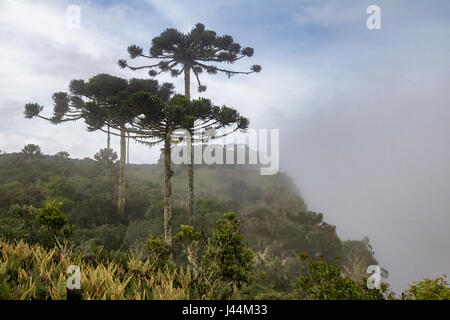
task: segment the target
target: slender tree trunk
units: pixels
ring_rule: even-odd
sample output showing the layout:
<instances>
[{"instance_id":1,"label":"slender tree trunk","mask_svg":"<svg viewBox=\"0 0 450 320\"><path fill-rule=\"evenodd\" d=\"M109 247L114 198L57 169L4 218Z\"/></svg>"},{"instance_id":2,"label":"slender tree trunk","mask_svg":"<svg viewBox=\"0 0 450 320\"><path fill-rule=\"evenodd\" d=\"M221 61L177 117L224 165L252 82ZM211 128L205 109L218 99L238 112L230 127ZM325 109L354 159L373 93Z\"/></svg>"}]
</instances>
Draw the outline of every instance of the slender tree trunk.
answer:
<instances>
[{"instance_id":1,"label":"slender tree trunk","mask_svg":"<svg viewBox=\"0 0 450 320\"><path fill-rule=\"evenodd\" d=\"M130 163L130 137L128 134L127 141L127 165L131 164Z\"/></svg>"},{"instance_id":2,"label":"slender tree trunk","mask_svg":"<svg viewBox=\"0 0 450 320\"><path fill-rule=\"evenodd\" d=\"M190 129L191 140L187 142L189 150L190 158L190 162L188 165L188 171L189 189L188 194L189 202L188 206L189 220L189 225L194 225L195 221L194 216L194 207L195 203L194 188L194 163L193 140L193 133ZM190 101L190 72L191 70L189 66L185 66L185 72L184 70L185 80L185 95Z\"/></svg>"},{"instance_id":3,"label":"slender tree trunk","mask_svg":"<svg viewBox=\"0 0 450 320\"><path fill-rule=\"evenodd\" d=\"M190 66L185 66L184 76L185 86L185 95L188 100L190 100L190 73L191 69Z\"/></svg>"},{"instance_id":4,"label":"slender tree trunk","mask_svg":"<svg viewBox=\"0 0 450 320\"><path fill-rule=\"evenodd\" d=\"M110 149L110 139L111 141L110 134L110 127L108 124L107 129L107 149Z\"/></svg>"},{"instance_id":5,"label":"slender tree trunk","mask_svg":"<svg viewBox=\"0 0 450 320\"><path fill-rule=\"evenodd\" d=\"M188 164L188 168L189 190L189 209L188 207L189 215L189 224L194 227L195 221L194 208L195 204L194 185L194 160L193 143L193 139L192 132L190 132L191 138L191 140L187 143L189 143L190 157L190 163Z\"/></svg>"},{"instance_id":6,"label":"slender tree trunk","mask_svg":"<svg viewBox=\"0 0 450 320\"><path fill-rule=\"evenodd\" d=\"M126 153L126 135L125 130L121 130L120 133L120 154L119 175L119 179L118 202L118 211L120 216L124 216L125 214L126 191L125 180L125 175Z\"/></svg>"},{"instance_id":7,"label":"slender tree trunk","mask_svg":"<svg viewBox=\"0 0 450 320\"><path fill-rule=\"evenodd\" d=\"M164 236L166 244L171 246L172 242L171 222L172 218L172 207L171 198L172 190L171 177L173 173L171 169L171 164L170 131L166 135L164 145L164 161L165 183L164 206Z\"/></svg>"}]
</instances>

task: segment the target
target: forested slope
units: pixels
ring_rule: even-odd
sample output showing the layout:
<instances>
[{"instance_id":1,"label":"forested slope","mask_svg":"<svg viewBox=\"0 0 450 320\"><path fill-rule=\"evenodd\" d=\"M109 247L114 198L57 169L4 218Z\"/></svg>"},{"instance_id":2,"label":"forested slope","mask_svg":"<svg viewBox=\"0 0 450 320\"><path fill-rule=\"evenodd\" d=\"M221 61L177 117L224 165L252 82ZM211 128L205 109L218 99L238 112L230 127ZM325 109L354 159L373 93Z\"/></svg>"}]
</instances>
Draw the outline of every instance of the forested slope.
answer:
<instances>
[{"instance_id":1,"label":"forested slope","mask_svg":"<svg viewBox=\"0 0 450 320\"><path fill-rule=\"evenodd\" d=\"M118 216L116 204L118 164L88 159L78 160L65 157L16 153L0 155L0 237L7 241L22 239L31 244L37 243L51 247L51 240L29 213L35 208L40 208L48 199L63 202L63 211L75 228L71 240L74 247L82 248L100 246L107 250L144 249L150 230L155 236L163 233L163 169L160 163L151 165L127 165L127 190L126 217ZM326 223L321 213L309 212L292 179L283 173L272 176L261 176L258 169L242 166L197 166L196 171L195 189L197 195L195 228L202 233L200 250L212 233L217 220L229 211L234 212L241 222L241 230L246 242L255 254L255 265L269 275L271 285L280 290L288 290L294 283L300 272L298 253L303 252L314 257L321 256L327 259L340 258L348 273L356 278L364 276L365 266L375 263L368 241L342 241L337 237L335 227ZM173 179L174 209L174 231L188 222L187 201L187 169L182 166L175 166Z\"/></svg>"}]
</instances>

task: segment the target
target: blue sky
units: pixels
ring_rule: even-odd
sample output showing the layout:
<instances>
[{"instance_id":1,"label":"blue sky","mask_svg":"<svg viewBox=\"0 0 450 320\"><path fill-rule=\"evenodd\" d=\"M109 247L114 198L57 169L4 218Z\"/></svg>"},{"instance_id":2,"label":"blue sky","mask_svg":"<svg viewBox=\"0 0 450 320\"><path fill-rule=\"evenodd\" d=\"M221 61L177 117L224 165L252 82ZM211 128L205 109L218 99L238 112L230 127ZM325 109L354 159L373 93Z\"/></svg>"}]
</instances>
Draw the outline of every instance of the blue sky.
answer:
<instances>
[{"instance_id":1,"label":"blue sky","mask_svg":"<svg viewBox=\"0 0 450 320\"><path fill-rule=\"evenodd\" d=\"M234 77L230 80L222 76L203 76L208 89L204 95L217 103L233 106L249 117L253 128L280 128L282 168L294 177L311 209L324 212L327 220L336 225L340 237L360 239L368 234L380 263L390 271L393 288L398 292L413 280L450 272L449 245L450 141L450 90L450 40L450 2L446 0L303 0L265 1L259 0L199 1L133 0L129 1L59 0L1 0L0 5L0 113L0 149L9 152L18 151L27 143L38 143L46 154L68 149L73 157L91 157L106 143L104 134L86 132L83 123L53 126L41 121L23 119L23 104L35 101L50 107L52 92L66 90L70 79L85 78L104 72L124 77L147 77L146 72L134 72L118 69L117 60L126 57L126 46L136 43L148 50L152 38L170 26L187 32L198 21L221 34L231 34L241 45L255 47L255 56L236 64L235 69L246 69L252 64L261 64L264 70L258 75ZM140 163L155 162L159 155L159 150L132 144L131 161ZM371 31L366 28L366 7L373 3L381 8L381 30ZM70 4L81 7L81 30L68 30L66 9ZM163 75L160 81L174 81L179 89L182 82Z\"/></svg>"}]
</instances>

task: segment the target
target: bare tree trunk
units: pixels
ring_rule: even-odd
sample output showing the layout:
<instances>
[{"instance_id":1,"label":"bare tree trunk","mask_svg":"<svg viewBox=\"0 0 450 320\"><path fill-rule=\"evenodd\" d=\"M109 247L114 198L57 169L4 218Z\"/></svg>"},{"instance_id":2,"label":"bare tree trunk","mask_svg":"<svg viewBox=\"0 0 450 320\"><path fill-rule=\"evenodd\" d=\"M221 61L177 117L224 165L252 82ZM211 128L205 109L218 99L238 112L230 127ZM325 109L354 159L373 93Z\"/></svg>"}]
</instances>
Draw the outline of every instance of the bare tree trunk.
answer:
<instances>
[{"instance_id":1,"label":"bare tree trunk","mask_svg":"<svg viewBox=\"0 0 450 320\"><path fill-rule=\"evenodd\" d=\"M110 136L110 127L108 124L107 129L107 149L110 149L110 139L111 141Z\"/></svg>"},{"instance_id":2,"label":"bare tree trunk","mask_svg":"<svg viewBox=\"0 0 450 320\"><path fill-rule=\"evenodd\" d=\"M118 202L118 211L120 216L124 216L125 214L126 191L125 180L125 175L126 153L126 141L125 130L121 130L120 133L120 154L119 175L119 179Z\"/></svg>"},{"instance_id":3,"label":"bare tree trunk","mask_svg":"<svg viewBox=\"0 0 450 320\"><path fill-rule=\"evenodd\" d=\"M194 163L193 140L192 131L190 131L191 136L191 140L187 142L189 150L190 156L190 162L188 165L188 171L189 189L188 194L189 202L188 206L189 220L189 225L194 225L194 207L195 203L194 188ZM185 95L190 101L190 70L191 72L190 66L185 66L185 72L184 70L185 80Z\"/></svg>"},{"instance_id":4,"label":"bare tree trunk","mask_svg":"<svg viewBox=\"0 0 450 320\"><path fill-rule=\"evenodd\" d=\"M193 145L193 141L192 132L190 132L191 136L191 140L187 143L189 143L190 157L190 163L188 164L188 168L189 190L189 206L188 210L189 214L189 225L194 226L195 221L194 210L195 203L194 186L194 158Z\"/></svg>"},{"instance_id":5,"label":"bare tree trunk","mask_svg":"<svg viewBox=\"0 0 450 320\"><path fill-rule=\"evenodd\" d=\"M190 66L185 66L184 76L185 86L185 95L188 100L190 100L190 73L191 69Z\"/></svg>"},{"instance_id":6,"label":"bare tree trunk","mask_svg":"<svg viewBox=\"0 0 450 320\"><path fill-rule=\"evenodd\" d=\"M130 163L130 157L129 159L130 155L130 137L128 134L127 141L127 165L131 164Z\"/></svg>"},{"instance_id":7,"label":"bare tree trunk","mask_svg":"<svg viewBox=\"0 0 450 320\"><path fill-rule=\"evenodd\" d=\"M166 133L164 145L164 158L165 180L165 184L164 207L164 236L166 244L171 246L172 242L171 222L172 218L172 204L171 200L172 188L171 177L173 173L171 169L171 162L170 133Z\"/></svg>"}]
</instances>

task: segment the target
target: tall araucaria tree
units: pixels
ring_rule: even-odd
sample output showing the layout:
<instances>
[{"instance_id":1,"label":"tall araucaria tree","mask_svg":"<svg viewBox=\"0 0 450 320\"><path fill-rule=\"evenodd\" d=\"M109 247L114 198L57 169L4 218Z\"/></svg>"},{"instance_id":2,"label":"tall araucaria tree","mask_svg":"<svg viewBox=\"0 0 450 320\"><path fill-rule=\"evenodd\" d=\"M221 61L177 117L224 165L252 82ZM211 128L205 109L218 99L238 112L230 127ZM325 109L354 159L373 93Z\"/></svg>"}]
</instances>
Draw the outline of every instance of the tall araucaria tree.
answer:
<instances>
[{"instance_id":1,"label":"tall araucaria tree","mask_svg":"<svg viewBox=\"0 0 450 320\"><path fill-rule=\"evenodd\" d=\"M126 123L130 137L141 143L152 146L163 142L164 168L164 238L167 245L172 245L172 185L171 178L173 174L171 167L171 149L173 144L180 141L176 132L189 126L201 131L217 128L236 126L233 131L246 129L249 121L231 108L214 106L209 99L188 100L184 95L176 95L166 102L152 94L140 91L133 94L127 99L122 101L111 108L103 108L96 104L86 104L85 113L87 121L93 129L102 127L107 119L113 119L112 128L120 128L121 123Z\"/></svg>"},{"instance_id":2,"label":"tall araucaria tree","mask_svg":"<svg viewBox=\"0 0 450 320\"><path fill-rule=\"evenodd\" d=\"M121 104L123 100L128 98L136 92L145 92L160 97L163 101L167 102L172 93L173 85L165 82L161 87L157 80L147 79L148 80L136 79L127 80L105 74L101 74L85 82L82 80L75 80L71 82L70 87L71 93L86 101L96 105L104 110L108 116L104 119L101 127L93 127L89 126L87 130L105 130L102 128L106 125L109 136L111 128L116 129L120 132L120 150L118 200L118 208L119 214L123 216L125 213L126 189L125 176L127 136L131 128L127 128L127 119L122 118L120 113L108 112L108 110L116 110ZM84 117L87 121L87 115L85 112ZM130 104L128 107L133 108Z\"/></svg>"},{"instance_id":3,"label":"tall araucaria tree","mask_svg":"<svg viewBox=\"0 0 450 320\"><path fill-rule=\"evenodd\" d=\"M170 72L175 77L184 74L185 95L190 101L190 79L192 71L198 83L198 89L200 93L206 90L206 86L202 85L199 75L204 71L210 74L224 73L229 77L238 74L249 74L261 71L261 66L257 65L252 65L249 71L237 71L217 66L221 63L226 63L231 64L245 57L252 57L254 53L254 49L249 47L242 48L240 44L235 42L230 35L218 36L215 31L210 30L206 30L203 24L199 23L188 33L184 33L172 28L166 30L152 40L152 45L148 54L143 54L143 48L135 45L129 46L128 51L131 59L140 58L147 58L156 60L155 63L141 66L130 66L126 60L119 60L119 65L123 68L128 68L132 70L149 69L149 75L153 77L158 75L163 72ZM189 216L190 224L193 224L194 218L194 181L193 154L192 150L193 139L188 143L189 147L190 161L188 165L189 187ZM188 128L192 137L194 133L194 127Z\"/></svg>"},{"instance_id":4,"label":"tall araucaria tree","mask_svg":"<svg viewBox=\"0 0 450 320\"><path fill-rule=\"evenodd\" d=\"M43 107L37 104L27 104L25 107L25 118L31 118L38 117L49 121L55 124L83 119L88 123L88 131L99 130L108 134L120 136L120 151L119 172L118 195L118 211L121 216L125 215L126 186L125 181L126 145L126 136L127 130L125 122L120 122L120 117L110 112L108 113L108 117L104 119L100 127L95 127L89 126L88 117L92 118L92 114L86 113L86 106L95 105L103 110L113 109L124 99L130 96L137 91L143 91L160 96L163 100L167 101L170 97L173 86L170 84L165 84L161 87L156 80L143 80L133 79L129 81L106 74L99 74L86 82L83 80L71 80L69 87L69 93L65 92L58 92L53 95L54 107L52 117L45 117L41 115ZM111 132L113 122L119 134Z\"/></svg>"},{"instance_id":5,"label":"tall araucaria tree","mask_svg":"<svg viewBox=\"0 0 450 320\"><path fill-rule=\"evenodd\" d=\"M177 95L170 99L174 85L166 83L159 87L157 80L143 80L135 79L128 81L124 89L111 95L102 96L112 88L116 88L114 84L122 82L120 78L116 78L106 75L100 75L85 83L81 80L75 80L71 82L70 93L58 93L54 95L55 106L53 118L47 118L40 115L44 107L37 104L27 104L25 108L25 114L27 118L39 117L55 123L84 119L88 126L89 131L99 130L105 132L107 125L121 134L111 133L124 138L123 131L136 141L151 146L163 142L165 163L164 230L165 240L170 246L172 241L171 230L172 210L171 197L172 193L171 184L171 147L173 143L180 141L177 135L173 135L176 130L190 128L200 132L227 127L235 127L230 133L239 130L245 130L248 126L249 121L232 108L214 106L208 99L188 100L185 96ZM92 92L99 92L98 96Z\"/></svg>"},{"instance_id":6,"label":"tall araucaria tree","mask_svg":"<svg viewBox=\"0 0 450 320\"><path fill-rule=\"evenodd\" d=\"M172 245L172 187L171 178L173 174L171 167L171 149L173 144L181 141L175 131L190 127L202 132L212 129L227 127L235 127L231 132L238 130L246 130L249 120L243 117L235 110L226 106L220 107L214 106L209 99L188 100L184 95L175 95L167 103L155 96L146 92L135 92L132 96L109 109L102 108L95 104L86 105L86 113L88 122L93 128L103 126L107 118L113 119L112 128L117 127L121 123L126 122L130 136L139 142L151 146L163 142L164 170L164 238L167 245ZM114 119L121 119L116 125Z\"/></svg>"}]
</instances>

